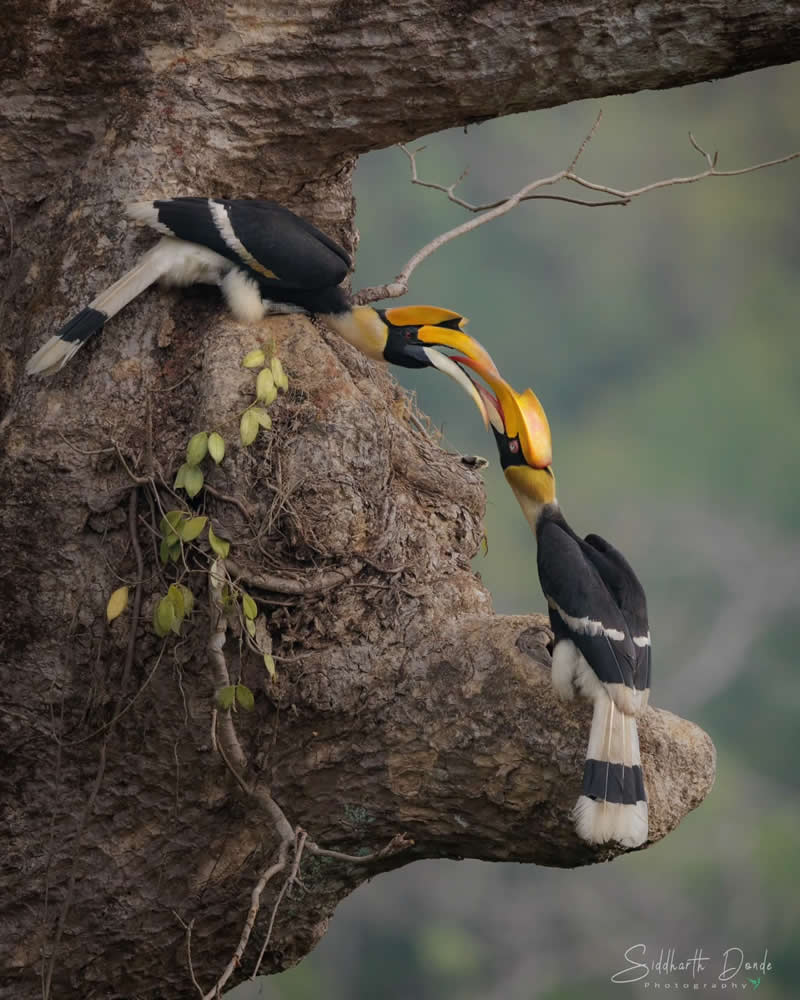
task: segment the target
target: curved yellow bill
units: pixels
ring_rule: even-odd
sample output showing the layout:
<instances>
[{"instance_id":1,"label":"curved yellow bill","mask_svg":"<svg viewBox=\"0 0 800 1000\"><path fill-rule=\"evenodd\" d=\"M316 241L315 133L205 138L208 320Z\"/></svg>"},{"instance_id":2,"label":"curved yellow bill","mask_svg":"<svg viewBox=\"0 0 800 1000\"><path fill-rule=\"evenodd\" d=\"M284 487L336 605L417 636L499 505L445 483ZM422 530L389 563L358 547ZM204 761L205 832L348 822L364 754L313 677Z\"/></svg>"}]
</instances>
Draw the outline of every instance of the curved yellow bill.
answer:
<instances>
[{"instance_id":1,"label":"curved yellow bill","mask_svg":"<svg viewBox=\"0 0 800 1000\"><path fill-rule=\"evenodd\" d=\"M423 348L424 353L432 365L455 380L473 400L481 415L484 425L488 430L489 418L484 400L479 389L469 376L449 357L432 348Z\"/></svg>"},{"instance_id":2,"label":"curved yellow bill","mask_svg":"<svg viewBox=\"0 0 800 1000\"><path fill-rule=\"evenodd\" d=\"M429 325L436 326L443 323L451 323L456 320L459 329L469 321L459 313L439 307L425 306L390 307L384 311L386 318L393 326L420 326Z\"/></svg>"},{"instance_id":3,"label":"curved yellow bill","mask_svg":"<svg viewBox=\"0 0 800 1000\"><path fill-rule=\"evenodd\" d=\"M478 341L462 331L438 326L425 325L418 327L417 336L419 341L434 346L443 346L460 352L467 357L480 365L479 372L486 370L499 377L499 372L489 353Z\"/></svg>"},{"instance_id":4,"label":"curved yellow bill","mask_svg":"<svg viewBox=\"0 0 800 1000\"><path fill-rule=\"evenodd\" d=\"M476 371L497 394L488 412L498 411L504 433L510 438L519 437L523 455L526 461L532 468L543 469L552 464L552 443L548 419L541 403L530 388L520 395L502 378L494 365L490 366L472 357L458 358L458 363ZM484 410L487 406L486 399L491 397L484 391Z\"/></svg>"}]
</instances>

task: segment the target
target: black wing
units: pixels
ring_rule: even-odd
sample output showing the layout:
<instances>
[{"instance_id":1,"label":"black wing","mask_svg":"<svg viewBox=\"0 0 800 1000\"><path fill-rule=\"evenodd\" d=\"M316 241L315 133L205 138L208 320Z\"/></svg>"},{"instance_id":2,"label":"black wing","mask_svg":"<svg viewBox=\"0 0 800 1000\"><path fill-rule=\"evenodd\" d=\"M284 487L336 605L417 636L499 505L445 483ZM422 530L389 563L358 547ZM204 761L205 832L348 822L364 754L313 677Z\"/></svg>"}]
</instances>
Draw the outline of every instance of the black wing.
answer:
<instances>
[{"instance_id":1,"label":"black wing","mask_svg":"<svg viewBox=\"0 0 800 1000\"><path fill-rule=\"evenodd\" d=\"M556 639L568 638L573 641L601 682L608 684L621 684L633 689L636 658L636 650L625 618L597 569L584 553L581 543L556 523L544 520L537 531L537 561L541 585L550 606L550 615Z\"/></svg>"},{"instance_id":2,"label":"black wing","mask_svg":"<svg viewBox=\"0 0 800 1000\"><path fill-rule=\"evenodd\" d=\"M203 245L238 264L248 271L266 288L323 289L339 285L351 268L351 259L344 249L317 228L281 205L270 201L239 199L211 199L187 197L154 201L153 206L157 213L151 224L163 231L162 226L177 238Z\"/></svg>"},{"instance_id":3,"label":"black wing","mask_svg":"<svg viewBox=\"0 0 800 1000\"><path fill-rule=\"evenodd\" d=\"M634 642L635 654L634 682L637 689L649 689L651 670L651 649L646 595L640 581L624 555L610 543L599 535L591 534L586 536L585 541L589 547L586 554L595 565L612 594L626 621Z\"/></svg>"}]
</instances>

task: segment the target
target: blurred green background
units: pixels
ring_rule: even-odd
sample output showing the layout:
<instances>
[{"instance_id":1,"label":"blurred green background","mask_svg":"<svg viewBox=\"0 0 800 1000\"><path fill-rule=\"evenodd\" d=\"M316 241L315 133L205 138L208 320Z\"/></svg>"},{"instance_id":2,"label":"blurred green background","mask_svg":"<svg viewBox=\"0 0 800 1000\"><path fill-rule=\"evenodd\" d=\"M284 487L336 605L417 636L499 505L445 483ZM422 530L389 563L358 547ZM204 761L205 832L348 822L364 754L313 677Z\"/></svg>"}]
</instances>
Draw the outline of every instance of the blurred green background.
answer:
<instances>
[{"instance_id":1,"label":"blurred green background","mask_svg":"<svg viewBox=\"0 0 800 1000\"><path fill-rule=\"evenodd\" d=\"M276 1000L570 1000L653 995L658 985L692 983L691 974L654 975L635 985L612 984L630 945L646 944L648 961L674 947L679 961L701 949L711 957L698 989L719 992L724 949L741 947L747 959L772 961L758 988L766 999L800 997L800 817L798 756L800 604L800 387L798 191L799 161L759 173L661 190L623 207L582 208L551 201L535 201L443 248L414 273L407 301L442 305L462 311L515 388L534 387L551 419L559 500L576 531L603 533L628 555L648 591L654 646L653 704L694 719L710 732L718 749L718 779L709 799L663 843L612 864L572 871L472 862L423 862L375 879L341 905L321 946L295 970L262 981L253 995ZM668 92L651 92L512 117L431 137L419 159L420 177L448 185L469 167L458 193L472 201L490 201L567 166L602 105L604 122L580 161L581 175L620 188L703 170L687 132L731 170L800 149L800 68L799 64ZM501 613L544 610L535 571L534 542L495 461L494 445L458 388L433 372L399 372L400 381L417 392L420 407L444 430L443 447L486 457L488 555L474 560ZM441 194L410 185L407 159L395 148L363 157L357 175L359 251L354 288L388 280L429 239L467 217ZM732 981L753 990L744 971Z\"/></svg>"}]
</instances>

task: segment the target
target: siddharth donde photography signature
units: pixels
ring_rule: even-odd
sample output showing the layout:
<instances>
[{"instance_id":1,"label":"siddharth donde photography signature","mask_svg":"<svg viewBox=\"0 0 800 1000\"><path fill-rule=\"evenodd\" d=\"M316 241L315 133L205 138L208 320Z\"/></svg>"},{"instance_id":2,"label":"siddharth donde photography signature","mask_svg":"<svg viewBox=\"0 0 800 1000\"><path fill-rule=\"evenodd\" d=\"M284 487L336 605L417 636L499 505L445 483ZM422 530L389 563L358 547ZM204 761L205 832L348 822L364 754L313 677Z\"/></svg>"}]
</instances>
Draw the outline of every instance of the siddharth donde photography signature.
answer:
<instances>
[{"instance_id":1,"label":"siddharth donde photography signature","mask_svg":"<svg viewBox=\"0 0 800 1000\"><path fill-rule=\"evenodd\" d=\"M713 984L712 988L720 988L717 984L730 984L737 983L740 990L749 989L754 991L758 989L764 976L773 969L767 948L760 954L748 954L740 947L730 947L718 954L706 953L702 947L695 948L693 953L678 953L675 947L655 949L649 954L646 943L638 943L627 948L624 954L625 965L611 976L611 981L618 984L645 982L645 986L661 984L666 980L682 983L705 981Z\"/></svg>"}]
</instances>

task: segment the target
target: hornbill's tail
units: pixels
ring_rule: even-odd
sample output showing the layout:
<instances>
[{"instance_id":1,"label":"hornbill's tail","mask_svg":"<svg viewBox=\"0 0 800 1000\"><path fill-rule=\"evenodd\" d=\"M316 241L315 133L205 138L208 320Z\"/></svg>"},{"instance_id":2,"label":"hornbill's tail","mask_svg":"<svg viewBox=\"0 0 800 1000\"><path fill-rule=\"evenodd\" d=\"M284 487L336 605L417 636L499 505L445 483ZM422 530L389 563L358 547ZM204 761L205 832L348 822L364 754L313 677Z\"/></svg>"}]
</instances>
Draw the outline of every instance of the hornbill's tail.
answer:
<instances>
[{"instance_id":1,"label":"hornbill's tail","mask_svg":"<svg viewBox=\"0 0 800 1000\"><path fill-rule=\"evenodd\" d=\"M594 699L594 710L584 771L582 791L573 812L578 835L588 842L597 844L612 840L629 847L638 847L648 839L648 809L642 773L636 717L622 713L604 687L598 686Z\"/></svg>"},{"instance_id":2,"label":"hornbill's tail","mask_svg":"<svg viewBox=\"0 0 800 1000\"><path fill-rule=\"evenodd\" d=\"M217 280L216 274L212 277L210 273L215 262L222 259L204 248L173 239L163 239L144 255L134 267L99 295L85 308L70 320L31 357L26 366L26 373L50 375L62 368L93 334L99 332L107 321L144 290L164 275L177 271L182 275L184 268L192 272L192 280ZM194 276L194 271L205 272L200 276Z\"/></svg>"}]
</instances>

